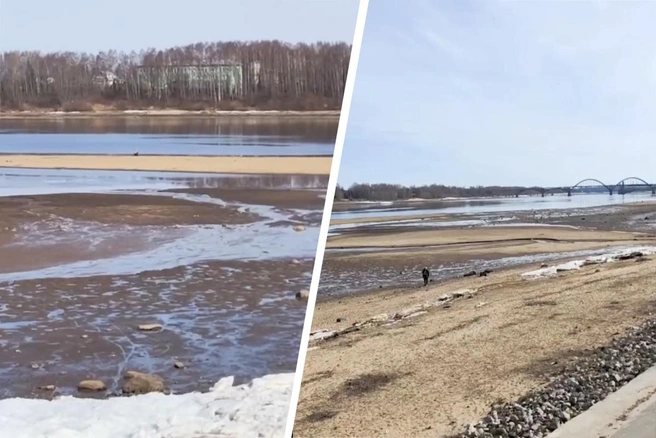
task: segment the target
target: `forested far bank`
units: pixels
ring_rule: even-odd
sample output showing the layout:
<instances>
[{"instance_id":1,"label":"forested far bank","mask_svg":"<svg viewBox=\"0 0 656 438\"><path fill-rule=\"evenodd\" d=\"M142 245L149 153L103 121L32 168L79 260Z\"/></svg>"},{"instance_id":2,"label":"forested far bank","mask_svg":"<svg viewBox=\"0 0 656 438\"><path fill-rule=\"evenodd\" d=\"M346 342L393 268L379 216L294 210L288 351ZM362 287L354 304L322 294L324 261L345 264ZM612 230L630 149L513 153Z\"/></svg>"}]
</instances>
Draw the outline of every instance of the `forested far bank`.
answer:
<instances>
[{"instance_id":1,"label":"forested far bank","mask_svg":"<svg viewBox=\"0 0 656 438\"><path fill-rule=\"evenodd\" d=\"M192 110L218 109L223 110L340 110L350 57L351 45L343 43L288 44L278 41L259 41L255 42L232 42L200 43L160 50L150 49L127 53L112 50L95 54L67 52L50 53L30 52L5 52L0 55L0 110L35 110L92 111L97 108L119 110L157 108Z\"/></svg>"},{"instance_id":2,"label":"forested far bank","mask_svg":"<svg viewBox=\"0 0 656 438\"><path fill-rule=\"evenodd\" d=\"M347 188L337 185L335 193L335 200L338 201L350 200L355 201L392 201L414 199L440 199L454 197L491 197L514 196L525 187L486 186L466 187L448 186L435 184L431 185L417 186L412 186L408 187L400 185L388 184L354 184Z\"/></svg>"}]
</instances>

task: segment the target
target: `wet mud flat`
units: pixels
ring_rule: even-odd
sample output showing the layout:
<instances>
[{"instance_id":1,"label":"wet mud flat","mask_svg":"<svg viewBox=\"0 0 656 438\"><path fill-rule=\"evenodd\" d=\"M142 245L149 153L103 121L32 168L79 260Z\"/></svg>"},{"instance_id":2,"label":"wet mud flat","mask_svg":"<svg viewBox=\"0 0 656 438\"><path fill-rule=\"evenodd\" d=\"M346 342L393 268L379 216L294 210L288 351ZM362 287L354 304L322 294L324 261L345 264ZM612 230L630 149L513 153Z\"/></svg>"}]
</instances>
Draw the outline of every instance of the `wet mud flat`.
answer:
<instances>
[{"instance_id":1,"label":"wet mud flat","mask_svg":"<svg viewBox=\"0 0 656 438\"><path fill-rule=\"evenodd\" d=\"M208 389L222 377L235 376L236 384L269 374L294 371L306 306L294 298L296 292L309 287L324 193L313 182L308 189L286 182L250 188L195 181L184 186L143 190L136 188L108 193L70 193L22 195L0 197L0 384L0 397L28 397L49 398L66 393L87 398L119 394L125 371L130 370L155 374L163 378L167 391L178 393ZM91 393L77 391L78 382L88 379L101 380L108 390ZM143 331L139 325L154 324L155 330Z\"/></svg>"},{"instance_id":2,"label":"wet mud flat","mask_svg":"<svg viewBox=\"0 0 656 438\"><path fill-rule=\"evenodd\" d=\"M642 241L650 241L656 234L656 203L646 202L634 204L561 210L474 214L439 214L408 219L368 218L366 223L350 222L331 227L333 235L329 236L318 297L319 300L328 300L381 289L416 288L422 285L420 271L425 266L430 268L432 281L437 282L460 277L473 271L496 270L533 263L546 263L567 257L572 258L600 254L610 247L635 245Z\"/></svg>"}]
</instances>

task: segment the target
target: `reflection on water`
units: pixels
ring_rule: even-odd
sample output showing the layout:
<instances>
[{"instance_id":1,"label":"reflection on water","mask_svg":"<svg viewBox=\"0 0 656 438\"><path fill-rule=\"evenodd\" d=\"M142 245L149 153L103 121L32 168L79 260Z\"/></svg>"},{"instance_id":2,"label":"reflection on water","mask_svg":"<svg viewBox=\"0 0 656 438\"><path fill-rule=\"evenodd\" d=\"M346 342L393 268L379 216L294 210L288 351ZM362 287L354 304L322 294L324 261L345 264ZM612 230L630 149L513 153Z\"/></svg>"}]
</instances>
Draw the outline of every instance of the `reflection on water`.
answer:
<instances>
[{"instance_id":1,"label":"reflection on water","mask_svg":"<svg viewBox=\"0 0 656 438\"><path fill-rule=\"evenodd\" d=\"M148 134L184 136L222 136L231 137L240 136L259 137L264 140L273 138L284 139L294 138L301 141L331 143L335 140L338 123L338 117L291 118L287 117L218 117L214 116L152 117L118 116L114 117L96 117L74 118L68 117L9 119L0 119L0 132L79 134Z\"/></svg>"},{"instance_id":2,"label":"reflection on water","mask_svg":"<svg viewBox=\"0 0 656 438\"><path fill-rule=\"evenodd\" d=\"M137 150L142 155L210 155L239 156L329 156L333 154L337 123L337 118L312 118L308 120L287 120L279 118L254 122L246 118L190 117L167 118L119 117L104 118L103 117L74 119L64 118L11 120L0 118L0 153L65 154L131 154Z\"/></svg>"},{"instance_id":3,"label":"reflection on water","mask_svg":"<svg viewBox=\"0 0 656 438\"><path fill-rule=\"evenodd\" d=\"M0 168L0 197L5 196L68 193L91 193L111 191L140 190L165 190L179 188L228 188L309 189L326 188L329 176L321 175L237 175L170 172L114 171L52 169L26 169Z\"/></svg>"},{"instance_id":4,"label":"reflection on water","mask_svg":"<svg viewBox=\"0 0 656 438\"><path fill-rule=\"evenodd\" d=\"M650 192L638 192L625 195L587 194L574 195L570 197L563 195L540 197L498 198L487 200L478 199L474 200L453 201L437 203L429 202L430 208L421 208L427 204L415 207L404 205L403 207L367 208L352 209L341 211L335 211L331 214L333 219L354 219L370 217L389 217L423 215L440 214L475 214L501 212L583 208L631 203L647 200L652 200L656 199Z\"/></svg>"},{"instance_id":5,"label":"reflection on water","mask_svg":"<svg viewBox=\"0 0 656 438\"><path fill-rule=\"evenodd\" d=\"M333 143L309 142L297 139L262 139L258 137L229 136L217 136L211 141L191 137L151 136L146 137L136 134L29 134L18 133L1 135L0 153L61 154L111 154L128 155L137 151L142 155L196 155L211 156L215 155L230 156L330 156L333 152Z\"/></svg>"}]
</instances>

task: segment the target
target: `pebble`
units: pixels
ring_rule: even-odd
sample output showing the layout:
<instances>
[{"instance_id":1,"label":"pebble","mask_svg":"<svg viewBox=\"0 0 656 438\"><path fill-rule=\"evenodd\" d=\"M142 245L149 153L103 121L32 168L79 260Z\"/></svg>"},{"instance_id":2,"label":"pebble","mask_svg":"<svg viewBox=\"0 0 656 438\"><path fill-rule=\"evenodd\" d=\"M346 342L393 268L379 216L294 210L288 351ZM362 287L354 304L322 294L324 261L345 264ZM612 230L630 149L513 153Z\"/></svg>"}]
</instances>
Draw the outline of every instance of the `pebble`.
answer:
<instances>
[{"instance_id":1,"label":"pebble","mask_svg":"<svg viewBox=\"0 0 656 438\"><path fill-rule=\"evenodd\" d=\"M301 291L296 293L295 298L300 301L303 300L307 300L309 297L309 290L301 290Z\"/></svg>"},{"instance_id":2,"label":"pebble","mask_svg":"<svg viewBox=\"0 0 656 438\"><path fill-rule=\"evenodd\" d=\"M590 351L585 356L576 358L572 364L565 368L546 386L528 394L516 401L495 406L479 423L467 425L464 432L453 438L467 438L495 436L525 438L545 437L563 423L575 417L606 397L637 376L656 364L656 320L630 329L624 336L614 339L610 344Z\"/></svg>"},{"instance_id":3,"label":"pebble","mask_svg":"<svg viewBox=\"0 0 656 438\"><path fill-rule=\"evenodd\" d=\"M78 391L103 391L107 389L106 385L102 381L98 380L83 380L78 385Z\"/></svg>"},{"instance_id":4,"label":"pebble","mask_svg":"<svg viewBox=\"0 0 656 438\"><path fill-rule=\"evenodd\" d=\"M174 363L174 367L178 369L184 369L184 367L185 367L183 363L178 361Z\"/></svg>"},{"instance_id":5,"label":"pebble","mask_svg":"<svg viewBox=\"0 0 656 438\"><path fill-rule=\"evenodd\" d=\"M139 330L144 331L151 331L160 330L162 329L162 325L158 324L143 324L138 326Z\"/></svg>"}]
</instances>

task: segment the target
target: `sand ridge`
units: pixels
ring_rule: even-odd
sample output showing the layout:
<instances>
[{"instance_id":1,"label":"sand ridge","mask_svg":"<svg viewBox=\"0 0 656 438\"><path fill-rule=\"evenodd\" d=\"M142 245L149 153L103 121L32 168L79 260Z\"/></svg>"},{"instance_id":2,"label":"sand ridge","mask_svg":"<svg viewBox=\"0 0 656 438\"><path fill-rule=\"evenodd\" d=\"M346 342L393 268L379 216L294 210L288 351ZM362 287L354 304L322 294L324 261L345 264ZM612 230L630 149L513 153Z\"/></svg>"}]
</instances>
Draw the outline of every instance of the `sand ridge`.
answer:
<instances>
[{"instance_id":1,"label":"sand ridge","mask_svg":"<svg viewBox=\"0 0 656 438\"><path fill-rule=\"evenodd\" d=\"M440 229L409 231L403 228L393 232L381 233L374 232L359 234L355 232L347 235L332 237L327 244L327 248L376 248L415 247L445 245L501 242L522 241L566 241L575 242L591 241L604 242L639 240L644 234L613 231L603 231L549 227L536 227L509 226L507 227L499 227L459 229Z\"/></svg>"},{"instance_id":2,"label":"sand ridge","mask_svg":"<svg viewBox=\"0 0 656 438\"><path fill-rule=\"evenodd\" d=\"M329 175L333 157L303 157L225 156L156 156L108 155L31 155L6 154L0 156L0 168L80 169L95 170L129 170L152 171L189 172L208 172L238 174L278 174Z\"/></svg>"}]
</instances>

